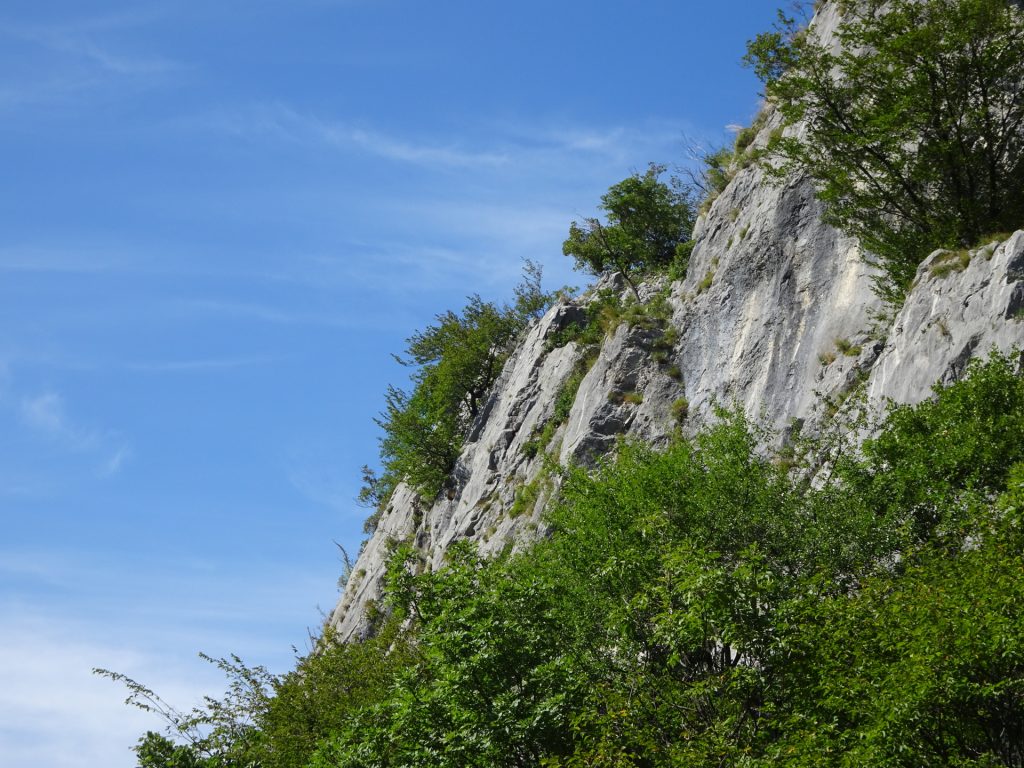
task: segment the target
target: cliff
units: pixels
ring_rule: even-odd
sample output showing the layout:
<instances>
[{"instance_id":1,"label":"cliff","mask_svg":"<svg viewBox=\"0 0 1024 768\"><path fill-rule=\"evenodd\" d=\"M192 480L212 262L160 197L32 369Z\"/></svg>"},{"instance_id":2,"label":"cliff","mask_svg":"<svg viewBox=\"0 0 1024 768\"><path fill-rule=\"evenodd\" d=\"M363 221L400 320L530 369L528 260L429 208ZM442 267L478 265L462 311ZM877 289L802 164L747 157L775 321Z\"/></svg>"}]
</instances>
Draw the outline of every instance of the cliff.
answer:
<instances>
[{"instance_id":1,"label":"cliff","mask_svg":"<svg viewBox=\"0 0 1024 768\"><path fill-rule=\"evenodd\" d=\"M872 406L880 410L888 399L911 404L928 396L934 383L956 381L972 357L1024 344L1024 231L971 252L936 252L922 263L906 303L892 317L872 292L872 274L853 241L822 222L821 208L808 181L769 182L755 163L745 163L737 157L733 179L696 224L694 249L685 279L672 283L654 281L641 287L641 297L662 307L658 322L622 323L600 343L596 356L577 340L563 343L568 328L585 320L596 290L575 301L561 300L530 328L508 360L459 457L452 489L436 501L422 499L400 484L354 566L354 572L329 621L343 639L361 636L367 629L365 608L380 597L389 541L413 540L431 567L438 567L452 541L474 540L484 553L495 553L539 534L543 509L558 480L545 469L545 461L592 463L626 435L658 446L680 426L690 433L712 418L716 404L737 405L775 429L781 441L797 422L812 429L830 414L830 405L862 383ZM763 145L778 122L769 114L751 148ZM824 35L835 22L827 12L817 22ZM598 288L623 291L613 277L603 279Z\"/></svg>"}]
</instances>

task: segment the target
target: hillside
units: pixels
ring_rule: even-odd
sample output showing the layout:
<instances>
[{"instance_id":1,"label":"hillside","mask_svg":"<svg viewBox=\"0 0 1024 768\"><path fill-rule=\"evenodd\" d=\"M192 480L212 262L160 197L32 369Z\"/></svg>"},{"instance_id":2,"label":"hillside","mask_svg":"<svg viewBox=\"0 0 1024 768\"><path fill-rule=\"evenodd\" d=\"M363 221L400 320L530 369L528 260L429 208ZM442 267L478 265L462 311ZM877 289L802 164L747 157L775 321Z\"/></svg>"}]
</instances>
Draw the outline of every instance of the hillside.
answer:
<instances>
[{"instance_id":1,"label":"hillside","mask_svg":"<svg viewBox=\"0 0 1024 768\"><path fill-rule=\"evenodd\" d=\"M695 246L686 278L672 284L664 278L644 285L640 293L648 302L661 297L657 319L632 325L624 320L600 345L597 354L572 341L557 345L564 328L585 318L594 293L556 304L532 327L510 357L459 457L453 490L435 501L419 498L407 486L399 486L355 564L354 573L329 621L343 639L362 636L367 602L380 600L389 540L412 540L436 568L453 542L468 539L490 554L536 536L553 483L537 481L548 455L563 465L593 462L626 435L656 446L664 444L680 422L672 404L687 402L684 431L692 434L712 421L716 404L741 406L748 415L764 418L783 440L796 422L812 430L832 409L829 405L862 384L877 411L888 400L915 404L930 394L933 384L957 381L972 357L1024 345L1024 232L972 251L950 269L948 252L936 252L921 264L912 289L899 312L889 318L872 288L872 271L861 258L857 243L821 221L821 207L808 180L797 178L780 185L740 158L731 181L695 225ZM559 423L541 452L523 450L553 420L562 386L588 363L563 424ZM762 146L779 122L770 116L746 152ZM612 276L600 284L627 297L626 287ZM516 506L516 490L527 488L532 504Z\"/></svg>"}]
</instances>

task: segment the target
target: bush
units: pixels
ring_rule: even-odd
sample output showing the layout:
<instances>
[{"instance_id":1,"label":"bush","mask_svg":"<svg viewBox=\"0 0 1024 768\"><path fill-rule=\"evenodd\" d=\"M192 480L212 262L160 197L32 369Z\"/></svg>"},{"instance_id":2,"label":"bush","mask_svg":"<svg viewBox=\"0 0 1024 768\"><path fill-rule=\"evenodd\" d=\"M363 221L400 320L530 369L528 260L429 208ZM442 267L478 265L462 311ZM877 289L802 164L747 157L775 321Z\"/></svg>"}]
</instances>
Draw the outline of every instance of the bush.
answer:
<instances>
[{"instance_id":1,"label":"bush","mask_svg":"<svg viewBox=\"0 0 1024 768\"><path fill-rule=\"evenodd\" d=\"M689 403L688 399L684 397L680 397L674 401L670 407L670 412L674 420L679 423L683 423L689 415Z\"/></svg>"}]
</instances>

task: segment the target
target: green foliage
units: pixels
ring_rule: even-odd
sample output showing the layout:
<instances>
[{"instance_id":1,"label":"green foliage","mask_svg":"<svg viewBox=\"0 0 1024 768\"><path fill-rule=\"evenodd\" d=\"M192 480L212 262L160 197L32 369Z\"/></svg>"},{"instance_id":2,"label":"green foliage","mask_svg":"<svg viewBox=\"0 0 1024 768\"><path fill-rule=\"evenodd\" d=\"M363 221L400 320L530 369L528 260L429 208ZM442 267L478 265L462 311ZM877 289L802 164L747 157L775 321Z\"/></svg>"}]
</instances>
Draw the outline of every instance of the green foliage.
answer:
<instances>
[{"instance_id":1,"label":"green foliage","mask_svg":"<svg viewBox=\"0 0 1024 768\"><path fill-rule=\"evenodd\" d=\"M200 657L216 666L228 677L228 688L223 699L205 697L204 704L189 711L179 710L144 685L121 673L95 668L94 673L125 685L129 691L126 704L154 714L164 721L169 738L149 731L135 747L141 768L244 768L260 766L264 745L264 734L258 725L268 708L275 677L261 666L249 667L237 657L215 659L200 653Z\"/></svg>"},{"instance_id":2,"label":"green foliage","mask_svg":"<svg viewBox=\"0 0 1024 768\"><path fill-rule=\"evenodd\" d=\"M734 146L733 156L737 158L743 157L752 143L764 126L769 113L767 110L762 109L757 115L751 125L740 129L737 133Z\"/></svg>"},{"instance_id":3,"label":"green foliage","mask_svg":"<svg viewBox=\"0 0 1024 768\"><path fill-rule=\"evenodd\" d=\"M1020 474L997 506L972 509L970 533L977 543L954 551L927 544L914 551L898 577L884 573L867 580L853 597L803 602L788 619L792 690L780 707L780 738L769 751L773 765L818 765L831 762L830 755L842 754L847 765L1019 765L1024 744L1024 613L1018 607L1024 603L1024 539L1021 534L1023 499Z\"/></svg>"},{"instance_id":4,"label":"green foliage","mask_svg":"<svg viewBox=\"0 0 1024 768\"><path fill-rule=\"evenodd\" d=\"M530 440L524 443L522 449L522 454L530 459L534 458L540 452L546 450L554 436L556 430L559 423L552 419L547 422L541 427L535 430Z\"/></svg>"},{"instance_id":5,"label":"green foliage","mask_svg":"<svg viewBox=\"0 0 1024 768\"><path fill-rule=\"evenodd\" d=\"M749 43L746 60L766 84L766 94L788 121L803 121L807 128L798 136L773 136L767 151L780 175L796 170L807 172L816 183L829 221L860 239L869 259L883 270L875 289L888 301L900 301L922 259L934 249L970 247L985 232L1014 229L1024 223L1024 103L1020 92L1024 76L1024 14L1017 4L1000 0L860 0L843 4L843 21L836 34L843 50L837 50L780 13L780 25Z\"/></svg>"},{"instance_id":6,"label":"green foliage","mask_svg":"<svg viewBox=\"0 0 1024 768\"><path fill-rule=\"evenodd\" d=\"M689 241L694 219L689 192L674 178L667 184L658 180L665 167L652 164L644 174L635 174L612 186L602 198L601 209L606 214L607 224L596 218L584 219L582 223L573 222L570 226L569 236L563 244L563 254L574 257L577 268L598 275L610 270L619 271L636 295L634 275L652 269L668 268L675 261L678 245Z\"/></svg>"},{"instance_id":7,"label":"green foliage","mask_svg":"<svg viewBox=\"0 0 1024 768\"><path fill-rule=\"evenodd\" d=\"M595 358L583 358L578 362L573 371L562 385L556 396L551 422L557 425L562 424L568 419L580 385L593 362Z\"/></svg>"},{"instance_id":8,"label":"green foliage","mask_svg":"<svg viewBox=\"0 0 1024 768\"><path fill-rule=\"evenodd\" d=\"M689 415L689 403L688 399L684 397L680 397L675 400L670 407L670 412L674 420L679 423L683 423Z\"/></svg>"},{"instance_id":9,"label":"green foliage","mask_svg":"<svg viewBox=\"0 0 1024 768\"><path fill-rule=\"evenodd\" d=\"M134 748L137 758L139 768L203 768L205 760L198 755L194 749L188 746L176 743L167 737L152 731L148 731Z\"/></svg>"},{"instance_id":10,"label":"green foliage","mask_svg":"<svg viewBox=\"0 0 1024 768\"><path fill-rule=\"evenodd\" d=\"M704 197L700 207L700 213L706 213L714 202L723 191L735 175L732 165L734 158L733 151L725 146L716 150L700 153L698 159L701 168L691 176L696 186L701 192Z\"/></svg>"},{"instance_id":11,"label":"green foliage","mask_svg":"<svg viewBox=\"0 0 1024 768\"><path fill-rule=\"evenodd\" d=\"M223 668L237 680L226 703L209 708L215 740L182 747L147 734L145 767L254 765L325 768L397 766L645 766L1020 766L1024 755L1024 390L1019 352L970 365L965 377L918 406L891 406L876 436L857 449L848 441L799 439L821 470L811 483L792 444L780 462L761 451L772 438L739 413L721 412L717 423L660 451L628 443L595 471L566 470L558 502L546 514L550 533L521 555L484 560L468 540L450 547L444 567L431 572L411 541L395 544L385 594L394 614L378 639L343 646L326 640L289 675L270 681L234 662ZM543 491L538 485L521 490L526 505ZM152 702L152 693L139 686L135 693Z\"/></svg>"},{"instance_id":12,"label":"green foliage","mask_svg":"<svg viewBox=\"0 0 1024 768\"><path fill-rule=\"evenodd\" d=\"M573 341L586 348L596 348L605 338L617 328L621 321L623 303L617 291L610 289L601 289L592 296L586 307L586 315L584 321L571 323L551 336L546 343L549 349L558 348Z\"/></svg>"},{"instance_id":13,"label":"green foliage","mask_svg":"<svg viewBox=\"0 0 1024 768\"><path fill-rule=\"evenodd\" d=\"M509 516L513 518L532 512L542 492L542 487L544 484L544 478L539 476L532 481L519 486L516 490L513 503L509 511Z\"/></svg>"},{"instance_id":14,"label":"green foliage","mask_svg":"<svg viewBox=\"0 0 1024 768\"><path fill-rule=\"evenodd\" d=\"M700 295L709 289L713 283L715 272L713 268L707 271L704 276L698 284L696 290L697 295Z\"/></svg>"},{"instance_id":15,"label":"green foliage","mask_svg":"<svg viewBox=\"0 0 1024 768\"><path fill-rule=\"evenodd\" d=\"M294 670L274 680L273 695L258 721L264 746L260 764L265 768L305 768L323 738L346 727L353 717L384 700L398 672L408 667L415 658L415 651L399 631L396 622L391 622L374 638L346 643L338 643L330 632L321 637L313 651L298 660Z\"/></svg>"},{"instance_id":16,"label":"green foliage","mask_svg":"<svg viewBox=\"0 0 1024 768\"><path fill-rule=\"evenodd\" d=\"M850 340L842 337L837 337L834 341L836 349L845 356L855 357L861 354L862 348L858 345L853 344Z\"/></svg>"},{"instance_id":17,"label":"green foliage","mask_svg":"<svg viewBox=\"0 0 1024 768\"><path fill-rule=\"evenodd\" d=\"M956 251L948 251L941 254L934 259L929 269L930 274L938 278L943 278L955 273L961 272L968 267L972 256L968 250L963 249Z\"/></svg>"},{"instance_id":18,"label":"green foliage","mask_svg":"<svg viewBox=\"0 0 1024 768\"><path fill-rule=\"evenodd\" d=\"M668 274L670 280L675 281L683 280L686 276L690 260L696 241L692 240L688 240L677 245L672 263L669 265Z\"/></svg>"},{"instance_id":19,"label":"green foliage","mask_svg":"<svg viewBox=\"0 0 1024 768\"><path fill-rule=\"evenodd\" d=\"M514 342L530 320L552 304L553 296L542 292L540 287L541 269L527 261L523 282L515 289L516 303L514 307L486 302L474 294L460 314L450 311L437 315L434 324L409 337L404 357L396 357L402 364L414 368L411 392L389 385L385 395L385 410L376 421L384 433L380 442L383 471L380 477L364 469L364 484L359 500L375 504L379 511L399 481L405 481L424 497L432 499L439 493L454 467L469 427L479 414L490 388L496 379ZM370 531L377 520L371 515Z\"/></svg>"},{"instance_id":20,"label":"green foliage","mask_svg":"<svg viewBox=\"0 0 1024 768\"><path fill-rule=\"evenodd\" d=\"M969 497L985 495L990 489L1003 487L1011 467L1024 459L1024 380L1016 374L1021 361L993 353L987 365L972 361L966 380L939 392L940 397L915 407L893 407L887 418L888 429L875 438L864 442L862 462L840 462L837 470L843 481L882 518L892 518L921 536L930 536L938 525L940 534L956 536L956 524L959 505ZM900 472L889 469L898 465Z\"/></svg>"},{"instance_id":21,"label":"green foliage","mask_svg":"<svg viewBox=\"0 0 1024 768\"><path fill-rule=\"evenodd\" d=\"M543 269L541 265L529 259L525 259L523 266L523 279L513 290L515 311L520 317L528 319L538 319L554 302L558 292L554 293L543 292L542 285ZM569 287L561 290L572 292Z\"/></svg>"},{"instance_id":22,"label":"green foliage","mask_svg":"<svg viewBox=\"0 0 1024 768\"><path fill-rule=\"evenodd\" d=\"M444 572L416 575L402 591L404 612L416 617L418 658L401 677L388 701L368 711L323 746L311 765L316 768L375 765L429 766L537 766L542 756L565 752L571 735L564 725L586 686L585 670L575 663L571 640L562 633L557 609L563 602L549 576L533 571L526 560L483 562L468 543L452 546Z\"/></svg>"}]
</instances>

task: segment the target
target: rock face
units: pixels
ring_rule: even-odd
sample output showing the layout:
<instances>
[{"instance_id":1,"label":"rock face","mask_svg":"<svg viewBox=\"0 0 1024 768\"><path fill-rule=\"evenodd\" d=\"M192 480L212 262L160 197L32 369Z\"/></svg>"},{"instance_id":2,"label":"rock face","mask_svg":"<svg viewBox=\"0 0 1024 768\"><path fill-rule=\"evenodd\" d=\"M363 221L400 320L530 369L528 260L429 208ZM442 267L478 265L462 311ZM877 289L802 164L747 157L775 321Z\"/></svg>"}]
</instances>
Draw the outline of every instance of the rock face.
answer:
<instances>
[{"instance_id":1,"label":"rock face","mask_svg":"<svg viewBox=\"0 0 1024 768\"><path fill-rule=\"evenodd\" d=\"M993 346L1003 351L1024 345L1024 231L1019 231L1003 243L995 242L975 251L955 253L938 250L919 266L913 292L897 317L886 345L872 369L868 385L868 397L877 402L887 398L902 402L915 402L927 398L934 383L948 384L961 377L971 357L986 355Z\"/></svg>"},{"instance_id":2,"label":"rock face","mask_svg":"<svg viewBox=\"0 0 1024 768\"><path fill-rule=\"evenodd\" d=\"M365 609L380 597L389 540L412 540L423 553L427 567L440 567L447 547L456 540L468 538L489 554L531 539L541 524L540 514L556 483L544 470L545 459L591 464L625 434L658 446L675 431L684 412L683 430L691 433L710 420L716 404L740 407L774 427L782 438L796 420L813 426L827 414L823 403L864 382L870 403L917 402L928 396L934 382L949 383L962 374L971 357L1024 345L1024 232L969 253L936 252L921 265L908 300L895 317L885 317L856 244L821 221L821 208L807 181L771 184L754 164L744 167L740 158L734 178L698 222L694 235L696 243L684 281L642 286L642 297L665 296L669 318L661 330L623 323L602 342L595 358L574 341L558 346L559 332L586 316L586 300L558 303L531 327L507 363L468 439L455 471L453 490L433 503L400 484L355 565L354 573L329 621L343 639L358 638L369 629ZM777 124L770 116L752 148L762 144ZM826 14L818 21L820 33L828 35L836 20ZM564 386L586 368L574 396ZM567 414L554 415L569 399L573 402Z\"/></svg>"}]
</instances>

